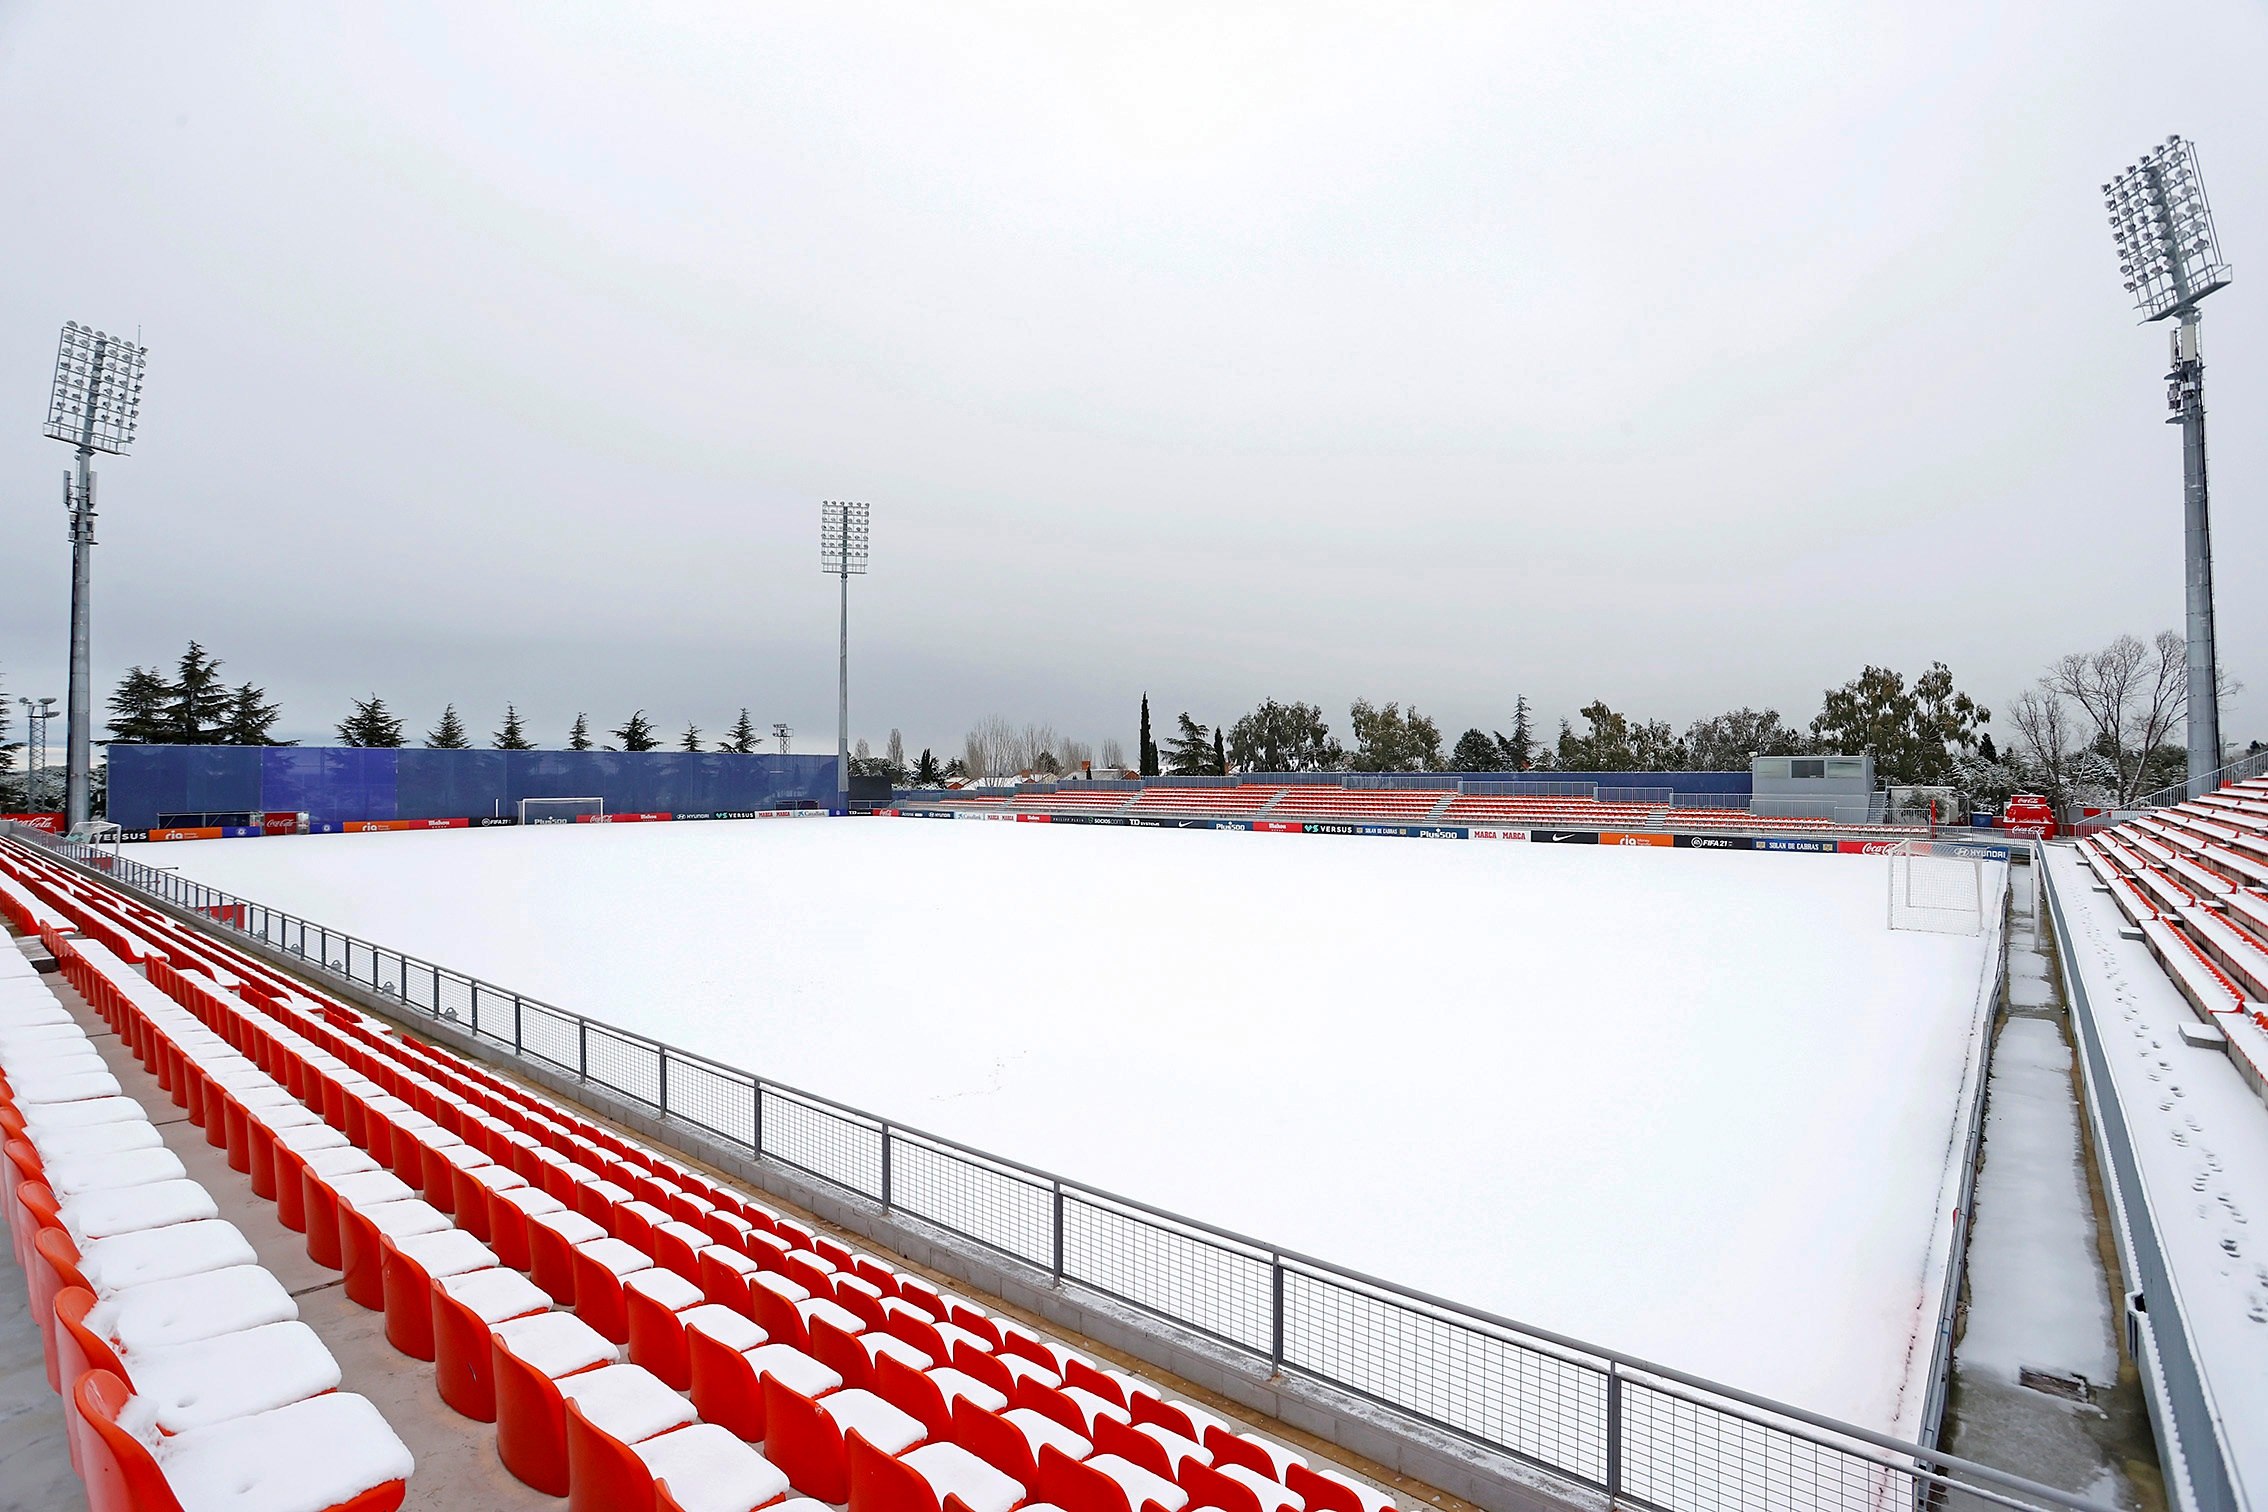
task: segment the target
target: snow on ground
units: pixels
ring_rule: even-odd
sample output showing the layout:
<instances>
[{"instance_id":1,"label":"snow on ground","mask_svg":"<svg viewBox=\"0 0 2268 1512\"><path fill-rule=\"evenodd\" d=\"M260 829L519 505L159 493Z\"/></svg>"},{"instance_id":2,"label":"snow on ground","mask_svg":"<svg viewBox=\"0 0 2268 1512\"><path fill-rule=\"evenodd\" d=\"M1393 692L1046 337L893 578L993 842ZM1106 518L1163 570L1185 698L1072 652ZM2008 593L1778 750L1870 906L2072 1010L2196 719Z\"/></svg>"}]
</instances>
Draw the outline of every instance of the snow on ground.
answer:
<instances>
[{"instance_id":1,"label":"snow on ground","mask_svg":"<svg viewBox=\"0 0 2268 1512\"><path fill-rule=\"evenodd\" d=\"M1983 1160L1975 1202L1976 1226L1969 1253L1970 1311L1958 1353L1964 1369L1987 1369L2011 1385L2025 1366L2084 1379L2102 1388L2114 1381L2118 1367L2106 1284L2092 1247L2092 1208L2081 1163L2077 1109L2070 1084L2073 1055L2055 1022L2036 1017L2010 1019L1995 1046Z\"/></svg>"},{"instance_id":2,"label":"snow on ground","mask_svg":"<svg viewBox=\"0 0 2268 1512\"><path fill-rule=\"evenodd\" d=\"M2122 938L2125 920L2067 846L2050 847L2051 875L2073 939L2067 968L2083 981L2133 1143L2149 1210L2156 1223L2198 1356L2243 1484L2255 1502L2268 1478L2268 1235L2261 1232L2268 1204L2268 1113L2224 1053L2186 1046L2179 1029L2197 1018L2143 943Z\"/></svg>"},{"instance_id":3,"label":"snow on ground","mask_svg":"<svg viewBox=\"0 0 2268 1512\"><path fill-rule=\"evenodd\" d=\"M875 820L510 829L178 846L167 853L189 876L908 1123L1368 1272L1881 1429L1913 1432L1937 1299L1929 1263L1984 959L1981 940L1889 931L1882 858Z\"/></svg>"}]
</instances>

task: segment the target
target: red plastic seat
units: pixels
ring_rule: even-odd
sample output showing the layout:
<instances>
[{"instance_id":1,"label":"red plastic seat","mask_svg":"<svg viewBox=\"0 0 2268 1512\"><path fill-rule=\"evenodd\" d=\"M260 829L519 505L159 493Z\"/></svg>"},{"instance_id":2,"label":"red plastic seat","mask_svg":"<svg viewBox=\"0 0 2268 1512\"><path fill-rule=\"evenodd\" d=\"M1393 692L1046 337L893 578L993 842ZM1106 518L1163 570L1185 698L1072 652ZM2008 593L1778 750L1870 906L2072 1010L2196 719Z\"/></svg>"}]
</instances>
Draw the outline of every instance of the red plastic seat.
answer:
<instances>
[{"instance_id":1,"label":"red plastic seat","mask_svg":"<svg viewBox=\"0 0 2268 1512\"><path fill-rule=\"evenodd\" d=\"M653 1266L649 1257L620 1239L600 1238L575 1247L573 1252L575 1309L578 1315L611 1341L622 1345L628 1341L628 1321L623 1286L627 1278Z\"/></svg>"},{"instance_id":2,"label":"red plastic seat","mask_svg":"<svg viewBox=\"0 0 2268 1512\"><path fill-rule=\"evenodd\" d=\"M569 1490L565 1442L564 1402L557 1379L608 1365L617 1357L614 1347L571 1315L545 1313L494 1328L493 1376L499 1458L522 1483L553 1496L565 1496Z\"/></svg>"},{"instance_id":3,"label":"red plastic seat","mask_svg":"<svg viewBox=\"0 0 2268 1512\"><path fill-rule=\"evenodd\" d=\"M451 1408L474 1421L491 1422L496 1419L492 1326L547 1311L549 1299L517 1273L497 1269L436 1279L431 1294L433 1355L438 1393Z\"/></svg>"},{"instance_id":4,"label":"red plastic seat","mask_svg":"<svg viewBox=\"0 0 2268 1512\"><path fill-rule=\"evenodd\" d=\"M704 1304L704 1296L696 1285L670 1270L656 1266L629 1276L621 1283L630 1360L648 1370L676 1390L686 1390L690 1385L685 1327L679 1318L687 1311Z\"/></svg>"},{"instance_id":5,"label":"red plastic seat","mask_svg":"<svg viewBox=\"0 0 2268 1512\"><path fill-rule=\"evenodd\" d=\"M374 1482L342 1503L302 1502L305 1512L393 1512L405 1499L410 1457L395 1439L389 1448L372 1435L351 1448L340 1441L335 1424L384 1427L383 1421L365 1400L336 1392L248 1418L179 1436L169 1444L169 1462L178 1466L205 1456L221 1462L242 1477L258 1480L260 1442L331 1442L339 1452L368 1457ZM120 1377L93 1370L76 1383L73 1394L81 1424L80 1451L92 1512L180 1512L181 1504L149 1448L117 1421L131 1394ZM263 1506L288 1507L272 1486L259 1498Z\"/></svg>"},{"instance_id":6,"label":"red plastic seat","mask_svg":"<svg viewBox=\"0 0 2268 1512\"><path fill-rule=\"evenodd\" d=\"M435 1285L441 1277L475 1272L495 1267L496 1255L477 1240L455 1228L444 1228L427 1233L401 1236L383 1235L379 1238L382 1303L386 1318L386 1336L395 1348L417 1360L434 1360L435 1343L433 1328Z\"/></svg>"},{"instance_id":7,"label":"red plastic seat","mask_svg":"<svg viewBox=\"0 0 2268 1512\"><path fill-rule=\"evenodd\" d=\"M529 1237L533 1281L562 1306L573 1306L576 1300L574 1247L605 1235L602 1226L577 1212L560 1212L530 1216Z\"/></svg>"},{"instance_id":8,"label":"red plastic seat","mask_svg":"<svg viewBox=\"0 0 2268 1512\"><path fill-rule=\"evenodd\" d=\"M754 1321L754 1306L750 1296L749 1281L759 1268L746 1255L725 1244L714 1244L701 1251L699 1257L699 1283L709 1301L728 1307Z\"/></svg>"},{"instance_id":9,"label":"red plastic seat","mask_svg":"<svg viewBox=\"0 0 2268 1512\"><path fill-rule=\"evenodd\" d=\"M739 1313L711 1302L682 1313L690 1394L703 1420L722 1426L747 1442L760 1442L764 1436L761 1390L757 1372L747 1355L767 1342L762 1329Z\"/></svg>"},{"instance_id":10,"label":"red plastic seat","mask_svg":"<svg viewBox=\"0 0 2268 1512\"><path fill-rule=\"evenodd\" d=\"M799 1491L818 1500L841 1503L848 1498L848 1465L844 1434L856 1431L886 1453L898 1453L921 1442L925 1436L920 1422L867 1390L840 1390L816 1401L767 1376L764 1384L767 1424L766 1455Z\"/></svg>"}]
</instances>

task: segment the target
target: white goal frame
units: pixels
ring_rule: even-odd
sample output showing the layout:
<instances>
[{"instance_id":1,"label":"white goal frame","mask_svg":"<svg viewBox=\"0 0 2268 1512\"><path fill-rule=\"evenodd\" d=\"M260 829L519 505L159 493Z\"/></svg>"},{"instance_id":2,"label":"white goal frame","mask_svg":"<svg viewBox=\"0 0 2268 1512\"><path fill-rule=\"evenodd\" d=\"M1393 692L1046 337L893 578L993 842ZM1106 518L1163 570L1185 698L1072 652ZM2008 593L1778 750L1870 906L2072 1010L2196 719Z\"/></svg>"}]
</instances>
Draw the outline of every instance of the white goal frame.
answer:
<instances>
[{"instance_id":1,"label":"white goal frame","mask_svg":"<svg viewBox=\"0 0 2268 1512\"><path fill-rule=\"evenodd\" d=\"M1907 841L1889 850L1887 920L1889 929L1976 937L1984 932L1987 911L1985 862L1978 858L1937 854L1929 843Z\"/></svg>"},{"instance_id":2,"label":"white goal frame","mask_svg":"<svg viewBox=\"0 0 2268 1512\"><path fill-rule=\"evenodd\" d=\"M565 824L577 822L577 814L584 814L603 819L605 812L604 799L596 797L531 797L518 800L518 822L520 826ZM531 813L531 806L554 806L577 805L584 806L562 815L542 816L541 809Z\"/></svg>"}]
</instances>

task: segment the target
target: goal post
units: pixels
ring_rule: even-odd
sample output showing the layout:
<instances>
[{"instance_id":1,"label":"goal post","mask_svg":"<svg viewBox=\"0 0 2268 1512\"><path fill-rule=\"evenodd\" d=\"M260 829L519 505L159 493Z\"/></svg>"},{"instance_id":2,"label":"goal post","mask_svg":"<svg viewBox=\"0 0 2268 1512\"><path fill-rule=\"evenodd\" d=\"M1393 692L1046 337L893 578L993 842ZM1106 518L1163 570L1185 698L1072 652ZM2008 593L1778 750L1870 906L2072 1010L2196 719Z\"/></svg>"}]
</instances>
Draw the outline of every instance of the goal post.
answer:
<instances>
[{"instance_id":1,"label":"goal post","mask_svg":"<svg viewBox=\"0 0 2268 1512\"><path fill-rule=\"evenodd\" d=\"M1986 913L1985 863L1977 858L1934 854L1926 843L1904 842L1888 854L1888 923L1889 929L1975 936L1983 931Z\"/></svg>"},{"instance_id":2,"label":"goal post","mask_svg":"<svg viewBox=\"0 0 2268 1512\"><path fill-rule=\"evenodd\" d=\"M604 800L596 797L532 798L518 800L518 822L521 826L563 824L570 824L603 817L605 813Z\"/></svg>"}]
</instances>

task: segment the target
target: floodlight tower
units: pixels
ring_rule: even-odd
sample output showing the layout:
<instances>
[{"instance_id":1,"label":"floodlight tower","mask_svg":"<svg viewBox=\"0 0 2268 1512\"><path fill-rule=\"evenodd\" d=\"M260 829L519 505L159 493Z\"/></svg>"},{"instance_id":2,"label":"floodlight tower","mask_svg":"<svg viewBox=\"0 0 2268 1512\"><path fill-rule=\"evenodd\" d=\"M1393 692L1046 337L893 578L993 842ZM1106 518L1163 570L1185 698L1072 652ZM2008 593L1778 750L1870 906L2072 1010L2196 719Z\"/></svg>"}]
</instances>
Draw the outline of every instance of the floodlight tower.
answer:
<instances>
[{"instance_id":1,"label":"floodlight tower","mask_svg":"<svg viewBox=\"0 0 2268 1512\"><path fill-rule=\"evenodd\" d=\"M124 456L134 441L146 362L146 347L70 321L62 328L45 435L75 446L77 472L65 474L65 496L73 558L70 660L67 705L66 825L74 829L91 818L91 572L95 514L93 458L97 452Z\"/></svg>"},{"instance_id":2,"label":"floodlight tower","mask_svg":"<svg viewBox=\"0 0 2268 1512\"><path fill-rule=\"evenodd\" d=\"M839 576L841 587L841 610L839 644L838 777L838 806L847 810L849 803L849 775L847 637L848 576L866 574L869 555L870 504L857 502L825 501L822 505L822 569Z\"/></svg>"},{"instance_id":3,"label":"floodlight tower","mask_svg":"<svg viewBox=\"0 0 2268 1512\"><path fill-rule=\"evenodd\" d=\"M2184 460L2188 795L2195 798L2211 787L2221 759L2199 313L2201 299L2230 283L2231 271L2221 258L2193 144L2176 134L2102 186L2125 286L2148 323L2175 317L2166 423L2181 425Z\"/></svg>"},{"instance_id":4,"label":"floodlight tower","mask_svg":"<svg viewBox=\"0 0 2268 1512\"><path fill-rule=\"evenodd\" d=\"M55 699L50 695L36 700L29 697L19 697L18 702L24 708L27 731L27 769L23 800L27 809L38 810L39 789L34 784L43 782L46 762L48 724L54 716Z\"/></svg>"}]
</instances>

